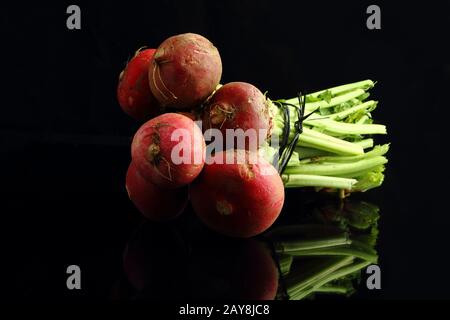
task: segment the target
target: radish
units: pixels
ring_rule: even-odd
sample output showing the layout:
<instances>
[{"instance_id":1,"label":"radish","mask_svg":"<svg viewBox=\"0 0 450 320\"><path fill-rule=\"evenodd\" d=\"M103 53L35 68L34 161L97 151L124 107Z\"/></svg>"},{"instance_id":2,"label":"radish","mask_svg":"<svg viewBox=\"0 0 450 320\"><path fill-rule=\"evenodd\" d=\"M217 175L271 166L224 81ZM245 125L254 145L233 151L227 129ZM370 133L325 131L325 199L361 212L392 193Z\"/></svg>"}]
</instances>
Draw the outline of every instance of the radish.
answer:
<instances>
[{"instance_id":1,"label":"radish","mask_svg":"<svg viewBox=\"0 0 450 320\"><path fill-rule=\"evenodd\" d=\"M126 67L121 73L119 78L119 82L117 90L117 95L118 101L122 109L129 115L137 120L145 121L155 116L160 113L158 102L152 93L149 86L148 75L149 66L150 66L156 49L147 49L143 50L138 50L133 58L128 63Z\"/></svg>"},{"instance_id":2,"label":"radish","mask_svg":"<svg viewBox=\"0 0 450 320\"><path fill-rule=\"evenodd\" d=\"M193 112L177 112L177 114L180 114L185 116L189 118L194 121L198 120L197 119L197 115Z\"/></svg>"},{"instance_id":3,"label":"radish","mask_svg":"<svg viewBox=\"0 0 450 320\"><path fill-rule=\"evenodd\" d=\"M187 187L171 190L164 190L157 187L152 183L141 176L134 162L131 162L127 171L126 180L126 188L130 199L142 214L148 219L156 221L165 221L174 219L182 213L188 202L188 192Z\"/></svg>"},{"instance_id":4,"label":"radish","mask_svg":"<svg viewBox=\"0 0 450 320\"><path fill-rule=\"evenodd\" d=\"M154 118L142 125L133 138L131 149L132 158L142 176L160 187L170 189L182 187L192 182L200 173L203 167L205 158L205 142L201 130L194 121L184 115L173 113L166 113Z\"/></svg>"},{"instance_id":5,"label":"radish","mask_svg":"<svg viewBox=\"0 0 450 320\"><path fill-rule=\"evenodd\" d=\"M190 190L191 203L197 215L205 224L214 230L229 236L244 237L250 237L261 233L271 226L281 212L284 200L284 188L282 180L274 167L257 153L243 150L228 150L224 152L218 152L208 160L198 179L192 183Z\"/></svg>"},{"instance_id":6,"label":"radish","mask_svg":"<svg viewBox=\"0 0 450 320\"><path fill-rule=\"evenodd\" d=\"M259 89L249 83L241 82L232 82L226 84L219 88L208 102L203 114L203 124L205 130L213 128L220 129L225 140L225 149L234 148L239 149L244 148L248 150L255 150L270 136L272 119L268 103L265 97ZM231 133L235 130L235 136L227 135L227 129ZM241 139L240 145L236 147L236 143L235 139Z\"/></svg>"},{"instance_id":7,"label":"radish","mask_svg":"<svg viewBox=\"0 0 450 320\"><path fill-rule=\"evenodd\" d=\"M151 91L163 107L173 107L179 109L188 109L200 104L206 100L220 82L222 71L222 65L220 56L216 47L207 39L201 35L189 33L173 36L167 39L158 47L148 74Z\"/></svg>"}]
</instances>

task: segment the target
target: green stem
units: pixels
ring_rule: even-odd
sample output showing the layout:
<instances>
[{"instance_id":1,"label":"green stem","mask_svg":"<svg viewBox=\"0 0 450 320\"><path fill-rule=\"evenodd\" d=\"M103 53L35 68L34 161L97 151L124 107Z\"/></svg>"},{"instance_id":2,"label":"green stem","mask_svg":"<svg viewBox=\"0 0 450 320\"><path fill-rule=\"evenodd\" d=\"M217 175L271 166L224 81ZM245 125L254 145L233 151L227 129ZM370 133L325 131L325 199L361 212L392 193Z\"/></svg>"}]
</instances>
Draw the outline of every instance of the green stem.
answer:
<instances>
[{"instance_id":1,"label":"green stem","mask_svg":"<svg viewBox=\"0 0 450 320\"><path fill-rule=\"evenodd\" d=\"M304 127L299 139L297 146L307 147L344 155L355 155L364 153L364 149L358 145L308 128ZM278 137L282 136L285 125L283 116L280 110L273 104L271 104L274 115L274 126L272 134ZM290 119L290 128L289 139L292 139L294 135L294 123L298 120L296 116L292 116ZM296 114L294 111L290 114Z\"/></svg>"},{"instance_id":2,"label":"green stem","mask_svg":"<svg viewBox=\"0 0 450 320\"><path fill-rule=\"evenodd\" d=\"M331 163L311 164L307 164L301 165L294 167L287 167L285 171L285 175L290 175L294 174L299 175L309 175L330 176L334 176L353 173L358 172L379 166L387 163L387 159L383 156L375 156L370 158L357 161L350 163Z\"/></svg>"},{"instance_id":3,"label":"green stem","mask_svg":"<svg viewBox=\"0 0 450 320\"><path fill-rule=\"evenodd\" d=\"M306 128L303 128L303 132L300 136L297 146L314 147L318 149L344 155L356 155L364 153L364 149L360 146L356 144L343 140L342 140L320 132Z\"/></svg>"},{"instance_id":4,"label":"green stem","mask_svg":"<svg viewBox=\"0 0 450 320\"><path fill-rule=\"evenodd\" d=\"M307 95L307 97L312 97L316 98L320 95L326 91L330 91L331 95L334 96L342 93L345 92L357 89L362 89L366 91L371 88L374 87L375 83L371 80L367 79L369 80L365 80L352 83L338 86L323 90L318 91Z\"/></svg>"},{"instance_id":5,"label":"green stem","mask_svg":"<svg viewBox=\"0 0 450 320\"><path fill-rule=\"evenodd\" d=\"M325 119L308 119L304 121L304 124L322 129L329 133L343 135L350 135L373 134L387 134L386 126L379 124L361 124L340 122L329 119Z\"/></svg>"},{"instance_id":6,"label":"green stem","mask_svg":"<svg viewBox=\"0 0 450 320\"><path fill-rule=\"evenodd\" d=\"M355 123L358 124L364 124L371 118L367 115L364 115Z\"/></svg>"},{"instance_id":7,"label":"green stem","mask_svg":"<svg viewBox=\"0 0 450 320\"><path fill-rule=\"evenodd\" d=\"M352 107L340 112L331 115L327 118L334 120L342 120L344 119L353 113L363 110L371 108L373 108L376 106L377 102L373 100L371 100Z\"/></svg>"},{"instance_id":8,"label":"green stem","mask_svg":"<svg viewBox=\"0 0 450 320\"><path fill-rule=\"evenodd\" d=\"M353 186L353 190L359 184L361 179L365 178L365 176L371 173L378 174L383 172L384 171L384 167L385 166L381 165L379 166L371 167L371 168L358 171L341 174L337 174L336 177L351 179L355 179L359 181Z\"/></svg>"},{"instance_id":9,"label":"green stem","mask_svg":"<svg viewBox=\"0 0 450 320\"><path fill-rule=\"evenodd\" d=\"M299 164L315 163L332 162L347 162L351 163L359 160L366 159L377 156L382 156L389 151L389 144L385 144L383 145L379 145L375 146L372 150L365 153L361 155L351 156L325 156L306 159L299 161Z\"/></svg>"},{"instance_id":10,"label":"green stem","mask_svg":"<svg viewBox=\"0 0 450 320\"><path fill-rule=\"evenodd\" d=\"M312 187L333 188L340 189L351 190L353 186L358 182L354 179L343 178L339 177L334 177L319 175L301 174L297 174L294 172L290 172L291 168L294 170L298 167L287 167L284 174L282 175L282 179L286 188L308 187Z\"/></svg>"},{"instance_id":11,"label":"green stem","mask_svg":"<svg viewBox=\"0 0 450 320\"><path fill-rule=\"evenodd\" d=\"M296 147L295 151L298 155L299 157L299 159L303 159L308 158L321 156L330 155L330 153L326 151L321 150L308 147ZM365 147L363 146L362 146L363 148Z\"/></svg>"},{"instance_id":12,"label":"green stem","mask_svg":"<svg viewBox=\"0 0 450 320\"><path fill-rule=\"evenodd\" d=\"M364 149L372 148L374 144L374 140L370 138L366 139L365 139L358 141L352 143L359 145Z\"/></svg>"},{"instance_id":13,"label":"green stem","mask_svg":"<svg viewBox=\"0 0 450 320\"><path fill-rule=\"evenodd\" d=\"M311 112L320 109L326 108L330 108L361 96L366 92L362 89L356 89L349 92L332 98L329 102L322 100L314 102L306 102L305 107L306 111ZM290 99L285 102L296 105L299 105L298 98L293 98L295 99Z\"/></svg>"}]
</instances>

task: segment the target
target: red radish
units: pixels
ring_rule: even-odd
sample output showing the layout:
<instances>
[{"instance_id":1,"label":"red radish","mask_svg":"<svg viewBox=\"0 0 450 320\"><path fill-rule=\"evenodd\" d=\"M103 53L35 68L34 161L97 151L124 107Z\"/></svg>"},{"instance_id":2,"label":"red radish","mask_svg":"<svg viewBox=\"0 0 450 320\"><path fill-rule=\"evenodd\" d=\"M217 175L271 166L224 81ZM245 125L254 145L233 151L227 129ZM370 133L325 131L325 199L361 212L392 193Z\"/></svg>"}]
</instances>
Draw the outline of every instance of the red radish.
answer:
<instances>
[{"instance_id":1,"label":"red radish","mask_svg":"<svg viewBox=\"0 0 450 320\"><path fill-rule=\"evenodd\" d=\"M149 86L148 75L149 66L150 66L156 49L146 49L144 50L138 50L133 58L128 63L126 67L120 74L117 92L118 101L122 109L129 115L138 120L147 120L155 116L160 113L158 102L152 93Z\"/></svg>"},{"instance_id":2,"label":"red radish","mask_svg":"<svg viewBox=\"0 0 450 320\"><path fill-rule=\"evenodd\" d=\"M259 89L249 83L241 82L232 82L226 84L219 88L208 102L203 114L203 122L204 130L212 128L220 129L223 135L227 149L231 147L239 149L244 148L248 150L255 150L270 136L271 132L272 119L267 101L265 97ZM233 137L233 142L226 138L226 129L243 129L242 135L246 130L248 134L255 134L253 136L249 135L249 139L253 139L253 141L245 141L245 146L237 147ZM234 134L238 135L238 131Z\"/></svg>"},{"instance_id":3,"label":"red radish","mask_svg":"<svg viewBox=\"0 0 450 320\"><path fill-rule=\"evenodd\" d=\"M281 212L284 200L284 188L282 180L274 167L257 153L243 150L228 150L224 152L218 152L208 160L202 173L192 184L190 190L190 197L194 210L200 219L208 226L214 230L229 236L244 237L250 237L261 233L271 226Z\"/></svg>"},{"instance_id":4,"label":"red radish","mask_svg":"<svg viewBox=\"0 0 450 320\"><path fill-rule=\"evenodd\" d=\"M138 171L135 163L131 162L127 171L126 180L126 188L130 199L142 214L148 219L156 221L166 221L174 219L182 213L188 202L188 192L187 187L171 190L164 190L159 188L149 181L143 178Z\"/></svg>"},{"instance_id":5,"label":"red radish","mask_svg":"<svg viewBox=\"0 0 450 320\"><path fill-rule=\"evenodd\" d=\"M149 73L149 81L151 90L163 107L173 107L179 109L189 109L204 102L220 82L222 71L222 65L220 56L216 47L207 39L201 35L189 33L169 37L158 48L155 54Z\"/></svg>"},{"instance_id":6,"label":"red radish","mask_svg":"<svg viewBox=\"0 0 450 320\"><path fill-rule=\"evenodd\" d=\"M152 119L145 123L136 133L133 139L131 148L132 158L141 174L158 186L169 189L182 187L192 182L200 173L203 167L205 158L205 142L201 130L194 121L184 115L173 113L166 113Z\"/></svg>"},{"instance_id":7,"label":"red radish","mask_svg":"<svg viewBox=\"0 0 450 320\"><path fill-rule=\"evenodd\" d=\"M197 117L195 113L193 112L177 112L177 114L180 114L185 116L189 118L194 121L198 120L197 119Z\"/></svg>"}]
</instances>

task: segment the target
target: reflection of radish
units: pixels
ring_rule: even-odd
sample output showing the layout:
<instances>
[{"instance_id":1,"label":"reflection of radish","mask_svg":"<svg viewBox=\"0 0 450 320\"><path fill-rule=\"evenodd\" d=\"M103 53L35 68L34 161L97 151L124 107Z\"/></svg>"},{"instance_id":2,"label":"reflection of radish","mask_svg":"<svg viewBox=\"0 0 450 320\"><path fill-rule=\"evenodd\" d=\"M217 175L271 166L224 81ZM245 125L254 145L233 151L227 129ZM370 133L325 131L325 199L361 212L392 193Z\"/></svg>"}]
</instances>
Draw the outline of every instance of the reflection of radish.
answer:
<instances>
[{"instance_id":1,"label":"reflection of radish","mask_svg":"<svg viewBox=\"0 0 450 320\"><path fill-rule=\"evenodd\" d=\"M123 263L125 274L127 278L134 288L141 292L140 298L145 299L171 300L175 298L181 298L183 295L183 282L186 278L182 269L186 269L187 257L186 247L177 229L167 224L156 224L147 222L139 226L139 227L133 234L128 242L123 255Z\"/></svg>"},{"instance_id":2,"label":"reflection of radish","mask_svg":"<svg viewBox=\"0 0 450 320\"><path fill-rule=\"evenodd\" d=\"M192 183L190 190L191 202L196 213L205 224L217 231L227 235L241 237L250 237L258 234L269 228L278 216L282 208L284 200L284 187L281 179L275 168L258 154L242 150L230 150L217 153L209 160L199 178ZM241 156L245 158L245 162L239 162ZM228 160L232 160L232 164L224 164Z\"/></svg>"},{"instance_id":3,"label":"reflection of radish","mask_svg":"<svg viewBox=\"0 0 450 320\"><path fill-rule=\"evenodd\" d=\"M251 129L254 134L255 141L245 141L245 149L254 150L265 141L270 134L271 126L271 117L266 99L259 89L248 83L240 82L233 82L226 84L216 91L207 104L203 114L203 125L205 130L212 128L220 129L224 137L226 137L226 130L231 129L235 130L240 128L244 131ZM240 149L244 147L236 146L234 141L226 141L227 147L231 147Z\"/></svg>"},{"instance_id":4,"label":"reflection of radish","mask_svg":"<svg viewBox=\"0 0 450 320\"><path fill-rule=\"evenodd\" d=\"M250 240L244 244L239 252L238 264L235 265L234 275L232 282L235 293L234 297L247 300L273 300L276 295L278 287L278 270L270 252L262 243L252 240Z\"/></svg>"},{"instance_id":5,"label":"reflection of radish","mask_svg":"<svg viewBox=\"0 0 450 320\"><path fill-rule=\"evenodd\" d=\"M219 83L222 72L222 65L220 56L216 47L207 39L197 34L189 33L174 36L167 39L160 45L155 53L153 62L149 70L149 81L151 90L163 107L174 107L180 109L184 109L191 108L202 103L214 90Z\"/></svg>"},{"instance_id":6,"label":"reflection of radish","mask_svg":"<svg viewBox=\"0 0 450 320\"><path fill-rule=\"evenodd\" d=\"M163 221L174 219L180 214L186 206L188 199L188 194L187 187L171 190L164 190L160 189L140 175L133 161L128 168L126 179L126 187L129 197L134 204L145 217L152 220Z\"/></svg>"},{"instance_id":7,"label":"reflection of radish","mask_svg":"<svg viewBox=\"0 0 450 320\"><path fill-rule=\"evenodd\" d=\"M189 184L196 178L203 168L205 155L205 142L200 128L190 119L184 115L172 113L166 113L155 118L147 122L138 130L133 139L131 150L132 154L132 158L141 174L158 186L165 188L177 188Z\"/></svg>"},{"instance_id":8,"label":"reflection of radish","mask_svg":"<svg viewBox=\"0 0 450 320\"><path fill-rule=\"evenodd\" d=\"M137 51L134 57L130 60L125 68L120 75L117 93L118 100L120 105L125 112L137 120L147 120L155 116L159 113L159 104L158 102L152 93L149 86L148 75L149 66L150 66L156 49L146 49L141 51Z\"/></svg>"},{"instance_id":9,"label":"reflection of radish","mask_svg":"<svg viewBox=\"0 0 450 320\"><path fill-rule=\"evenodd\" d=\"M190 267L191 283L191 295L196 299L218 299L265 300L271 300L275 298L278 287L278 270L270 252L266 246L262 243L253 239L239 239L237 242L229 239L217 239L208 235L208 239L203 239L202 243L194 244L192 250L192 263Z\"/></svg>"}]
</instances>

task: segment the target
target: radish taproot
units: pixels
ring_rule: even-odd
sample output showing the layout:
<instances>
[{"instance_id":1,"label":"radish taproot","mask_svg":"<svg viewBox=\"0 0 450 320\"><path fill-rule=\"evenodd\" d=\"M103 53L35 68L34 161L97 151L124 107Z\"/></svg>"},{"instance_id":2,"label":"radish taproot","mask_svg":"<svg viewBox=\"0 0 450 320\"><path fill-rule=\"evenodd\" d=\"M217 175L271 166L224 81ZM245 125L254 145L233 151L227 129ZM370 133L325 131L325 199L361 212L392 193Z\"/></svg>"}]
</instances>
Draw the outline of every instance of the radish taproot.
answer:
<instances>
[{"instance_id":1,"label":"radish taproot","mask_svg":"<svg viewBox=\"0 0 450 320\"><path fill-rule=\"evenodd\" d=\"M200 173L204 165L206 148L204 139L201 130L194 121L184 115L173 113L165 113L150 120L141 126L133 138L131 149L132 158L142 176L151 181L159 187L170 189L182 187L192 182Z\"/></svg>"},{"instance_id":2,"label":"radish taproot","mask_svg":"<svg viewBox=\"0 0 450 320\"><path fill-rule=\"evenodd\" d=\"M150 90L148 76L148 71L154 56L156 49L146 49L142 50L138 50L133 58L128 62L126 67L121 73L119 77L119 82L117 90L117 96L119 104L126 113L137 120L145 121L159 114L160 110L159 103Z\"/></svg>"},{"instance_id":3,"label":"radish taproot","mask_svg":"<svg viewBox=\"0 0 450 320\"><path fill-rule=\"evenodd\" d=\"M204 131L213 128L220 129L225 141L225 149L235 148L238 149L256 150L271 134L272 119L268 103L262 92L257 88L249 83L241 82L232 82L224 85L217 90L207 104L204 110L203 117L203 121ZM232 136L227 135L227 131L234 134ZM238 138L238 142L234 141Z\"/></svg>"},{"instance_id":4,"label":"radish taproot","mask_svg":"<svg viewBox=\"0 0 450 320\"><path fill-rule=\"evenodd\" d=\"M251 237L263 232L272 225L280 213L284 202L284 188L283 183L276 169L257 153L244 150L229 150L216 153L208 159L201 174L190 186L190 200L197 215L205 224L214 230L229 236L244 237Z\"/></svg>"},{"instance_id":5,"label":"radish taproot","mask_svg":"<svg viewBox=\"0 0 450 320\"><path fill-rule=\"evenodd\" d=\"M163 107L173 107L179 109L189 109L202 103L214 90L220 81L222 70L221 58L217 49L210 41L201 35L189 33L173 36L167 39L158 47L148 74L150 86L152 92Z\"/></svg>"},{"instance_id":6,"label":"radish taproot","mask_svg":"<svg viewBox=\"0 0 450 320\"><path fill-rule=\"evenodd\" d=\"M177 217L182 213L188 202L188 192L187 187L171 190L164 190L159 188L149 181L144 178L138 171L134 162L131 162L128 168L126 176L126 188L129 198L141 213L147 218L154 221L168 221Z\"/></svg>"}]
</instances>

